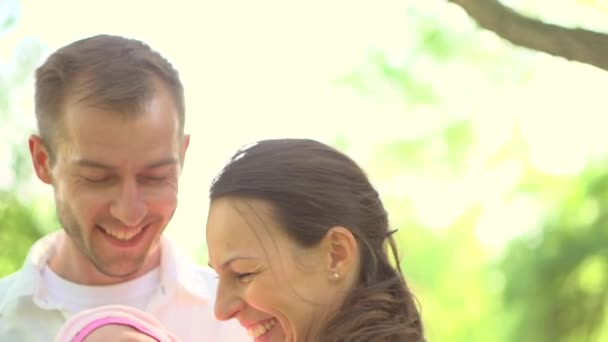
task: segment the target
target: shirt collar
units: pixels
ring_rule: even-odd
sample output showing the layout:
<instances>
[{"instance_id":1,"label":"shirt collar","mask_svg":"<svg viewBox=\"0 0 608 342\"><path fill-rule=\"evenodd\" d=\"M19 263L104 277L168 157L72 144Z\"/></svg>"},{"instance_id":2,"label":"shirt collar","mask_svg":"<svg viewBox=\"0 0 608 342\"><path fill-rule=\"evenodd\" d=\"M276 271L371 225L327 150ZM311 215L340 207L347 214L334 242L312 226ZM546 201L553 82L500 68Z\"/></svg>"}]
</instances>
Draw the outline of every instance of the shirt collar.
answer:
<instances>
[{"instance_id":1,"label":"shirt collar","mask_svg":"<svg viewBox=\"0 0 608 342\"><path fill-rule=\"evenodd\" d=\"M199 271L200 267L177 250L173 242L163 236L160 241L161 245L161 292L163 286L168 292L182 290L200 300L207 301L211 300L210 290L204 280L203 280Z\"/></svg>"}]
</instances>

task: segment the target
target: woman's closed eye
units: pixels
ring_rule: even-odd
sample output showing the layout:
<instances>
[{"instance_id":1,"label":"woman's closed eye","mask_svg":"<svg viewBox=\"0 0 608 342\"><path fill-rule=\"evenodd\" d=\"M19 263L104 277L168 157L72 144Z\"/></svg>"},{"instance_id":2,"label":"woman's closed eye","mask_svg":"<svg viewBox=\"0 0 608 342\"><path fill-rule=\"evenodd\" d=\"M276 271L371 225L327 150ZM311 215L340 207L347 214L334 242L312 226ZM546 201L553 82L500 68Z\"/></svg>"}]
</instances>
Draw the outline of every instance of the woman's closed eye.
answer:
<instances>
[{"instance_id":1,"label":"woman's closed eye","mask_svg":"<svg viewBox=\"0 0 608 342\"><path fill-rule=\"evenodd\" d=\"M254 272L244 272L240 273L236 272L234 274L237 279L242 282L249 282L253 277L253 276L257 274Z\"/></svg>"},{"instance_id":2,"label":"woman's closed eye","mask_svg":"<svg viewBox=\"0 0 608 342\"><path fill-rule=\"evenodd\" d=\"M249 282L251 279L256 273L254 272L240 272L242 273L237 272L233 272L232 274L235 279L242 282ZM216 278L218 279L223 278L219 275L221 274L216 273Z\"/></svg>"}]
</instances>

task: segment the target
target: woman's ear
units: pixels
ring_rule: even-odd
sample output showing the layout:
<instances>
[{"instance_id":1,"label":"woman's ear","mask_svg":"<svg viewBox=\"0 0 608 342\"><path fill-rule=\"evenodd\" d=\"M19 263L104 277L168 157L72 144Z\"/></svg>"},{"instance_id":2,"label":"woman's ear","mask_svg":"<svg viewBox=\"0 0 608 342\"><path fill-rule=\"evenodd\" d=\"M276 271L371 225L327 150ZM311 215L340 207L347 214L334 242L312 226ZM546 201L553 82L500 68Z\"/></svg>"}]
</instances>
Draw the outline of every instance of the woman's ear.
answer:
<instances>
[{"instance_id":1,"label":"woman's ear","mask_svg":"<svg viewBox=\"0 0 608 342\"><path fill-rule=\"evenodd\" d=\"M32 161L35 172L39 179L45 183L50 184L52 179L51 176L50 157L48 152L42 140L39 136L35 135L31 135L28 141Z\"/></svg>"},{"instance_id":2,"label":"woman's ear","mask_svg":"<svg viewBox=\"0 0 608 342\"><path fill-rule=\"evenodd\" d=\"M330 279L337 280L353 274L357 269L359 254L359 250L357 241L351 231L344 227L338 226L331 228L326 234L324 243L327 247L327 254L328 258L327 269Z\"/></svg>"}]
</instances>

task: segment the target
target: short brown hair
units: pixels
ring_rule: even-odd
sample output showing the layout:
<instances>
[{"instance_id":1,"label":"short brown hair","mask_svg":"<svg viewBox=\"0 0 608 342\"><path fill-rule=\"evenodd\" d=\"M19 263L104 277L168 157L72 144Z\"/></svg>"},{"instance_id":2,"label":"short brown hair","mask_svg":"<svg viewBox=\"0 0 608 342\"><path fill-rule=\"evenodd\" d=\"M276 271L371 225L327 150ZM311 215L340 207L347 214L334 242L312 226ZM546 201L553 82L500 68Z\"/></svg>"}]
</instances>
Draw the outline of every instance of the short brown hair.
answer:
<instances>
[{"instance_id":1,"label":"short brown hair","mask_svg":"<svg viewBox=\"0 0 608 342\"><path fill-rule=\"evenodd\" d=\"M49 56L43 65L36 70L35 100L35 110L39 133L53 159L53 150L57 133L59 129L65 104L68 98L95 107L129 114L140 112L141 108L154 94L157 89L156 81L160 81L172 95L178 114L180 136L183 132L185 119L185 109L183 89L178 73L166 59L146 44L138 40L109 35L98 35L74 42L61 48Z\"/></svg>"}]
</instances>

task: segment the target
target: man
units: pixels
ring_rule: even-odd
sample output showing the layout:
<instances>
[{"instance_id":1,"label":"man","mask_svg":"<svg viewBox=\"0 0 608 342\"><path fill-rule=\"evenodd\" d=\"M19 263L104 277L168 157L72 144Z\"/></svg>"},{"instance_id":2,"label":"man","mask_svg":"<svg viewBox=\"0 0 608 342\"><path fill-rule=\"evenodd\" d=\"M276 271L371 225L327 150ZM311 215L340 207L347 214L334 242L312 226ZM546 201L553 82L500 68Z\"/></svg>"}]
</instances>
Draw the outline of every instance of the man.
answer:
<instances>
[{"instance_id":1,"label":"man","mask_svg":"<svg viewBox=\"0 0 608 342\"><path fill-rule=\"evenodd\" d=\"M190 137L184 134L185 111L183 89L177 73L168 61L142 42L115 36L101 35L74 42L54 52L36 72L35 108L39 134L30 136L29 147L34 168L39 179L53 187L57 212L63 230L46 236L32 246L22 269L0 281L0 341L51 341L67 317L83 310L108 304L128 305L151 313L184 341L246 341L244 330L235 324L218 323L213 316L215 277L182 257L162 234L176 208L179 179Z\"/></svg>"}]
</instances>

